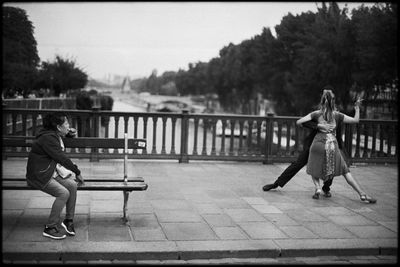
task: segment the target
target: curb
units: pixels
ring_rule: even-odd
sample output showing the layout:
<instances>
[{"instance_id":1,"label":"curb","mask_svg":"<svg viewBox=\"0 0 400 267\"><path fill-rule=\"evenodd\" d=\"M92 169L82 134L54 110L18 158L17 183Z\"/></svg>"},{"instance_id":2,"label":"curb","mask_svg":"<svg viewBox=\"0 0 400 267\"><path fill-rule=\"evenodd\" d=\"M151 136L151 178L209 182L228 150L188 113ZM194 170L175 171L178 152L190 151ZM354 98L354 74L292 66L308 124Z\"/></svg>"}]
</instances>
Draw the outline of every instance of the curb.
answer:
<instances>
[{"instance_id":1,"label":"curb","mask_svg":"<svg viewBox=\"0 0 400 267\"><path fill-rule=\"evenodd\" d=\"M397 255L398 250L395 246L379 247L374 246L346 247L340 241L336 242L339 246L327 248L330 242L324 246L303 248L281 248L276 245L276 241L268 240L261 240L259 241L249 240L245 242L227 241L210 242L206 241L194 241L141 242L134 243L116 242L101 242L103 243L90 242L83 244L64 244L52 242L47 242L3 243L3 261L28 260L72 261L109 260L181 260L209 259L240 258L265 258L298 257L337 256L372 255Z\"/></svg>"}]
</instances>

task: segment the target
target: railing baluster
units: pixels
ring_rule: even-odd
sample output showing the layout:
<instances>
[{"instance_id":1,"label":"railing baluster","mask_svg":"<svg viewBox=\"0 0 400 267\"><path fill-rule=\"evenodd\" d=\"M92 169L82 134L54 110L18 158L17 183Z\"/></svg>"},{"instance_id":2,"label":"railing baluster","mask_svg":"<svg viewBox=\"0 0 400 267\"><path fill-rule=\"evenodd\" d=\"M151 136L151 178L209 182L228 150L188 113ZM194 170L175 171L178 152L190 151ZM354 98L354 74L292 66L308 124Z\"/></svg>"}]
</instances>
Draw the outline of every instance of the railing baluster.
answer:
<instances>
[{"instance_id":1,"label":"railing baluster","mask_svg":"<svg viewBox=\"0 0 400 267\"><path fill-rule=\"evenodd\" d=\"M193 151L193 155L198 155L197 147L198 137L198 133L199 119L200 118L196 117L194 119L194 138L193 142L194 140Z\"/></svg>"},{"instance_id":2,"label":"railing baluster","mask_svg":"<svg viewBox=\"0 0 400 267\"><path fill-rule=\"evenodd\" d=\"M24 113L22 115L22 134L20 135L26 136L27 132L27 115L28 114Z\"/></svg>"},{"instance_id":3,"label":"railing baluster","mask_svg":"<svg viewBox=\"0 0 400 267\"><path fill-rule=\"evenodd\" d=\"M261 138L262 126L262 122L259 120L256 121L257 129L257 145L255 149L256 155L259 156L261 155Z\"/></svg>"},{"instance_id":4,"label":"railing baluster","mask_svg":"<svg viewBox=\"0 0 400 267\"><path fill-rule=\"evenodd\" d=\"M220 155L223 156L225 155L225 135L226 121L225 119L221 119L222 128L221 141L221 148Z\"/></svg>"},{"instance_id":5,"label":"railing baluster","mask_svg":"<svg viewBox=\"0 0 400 267\"><path fill-rule=\"evenodd\" d=\"M282 130L282 122L280 121L278 121L278 138L277 151L277 155L280 156L282 155L281 146Z\"/></svg>"},{"instance_id":6,"label":"railing baluster","mask_svg":"<svg viewBox=\"0 0 400 267\"><path fill-rule=\"evenodd\" d=\"M153 116L152 118L153 122L153 144L151 153L153 154L157 154L156 147L156 141L157 137L156 139L157 133L157 123L158 117Z\"/></svg>"},{"instance_id":7,"label":"railing baluster","mask_svg":"<svg viewBox=\"0 0 400 267\"><path fill-rule=\"evenodd\" d=\"M136 139L137 137L137 132L138 122L138 118L137 116L133 116L133 118L131 115L132 121L133 137L134 138ZM132 149L132 154L137 154L137 149Z\"/></svg>"},{"instance_id":8,"label":"railing baluster","mask_svg":"<svg viewBox=\"0 0 400 267\"><path fill-rule=\"evenodd\" d=\"M364 146L363 153L362 157L365 158L369 157L368 156L368 147L369 133L369 129L368 124L363 124L364 140Z\"/></svg>"},{"instance_id":9,"label":"railing baluster","mask_svg":"<svg viewBox=\"0 0 400 267\"><path fill-rule=\"evenodd\" d=\"M167 117L163 116L162 119L162 143L161 154L166 154L166 129Z\"/></svg>"},{"instance_id":10,"label":"railing baluster","mask_svg":"<svg viewBox=\"0 0 400 267\"><path fill-rule=\"evenodd\" d=\"M134 127L134 137L136 140L138 133L138 119L140 119L136 116L133 117Z\"/></svg>"},{"instance_id":11,"label":"railing baluster","mask_svg":"<svg viewBox=\"0 0 400 267\"><path fill-rule=\"evenodd\" d=\"M377 153L376 152L376 124L372 124L372 146L371 155L369 156L373 157L376 157Z\"/></svg>"},{"instance_id":12,"label":"railing baluster","mask_svg":"<svg viewBox=\"0 0 400 267\"><path fill-rule=\"evenodd\" d=\"M189 163L188 146L189 124L189 111L187 110L182 110L181 119L181 148L180 146L181 151L180 156L179 163Z\"/></svg>"},{"instance_id":13,"label":"railing baluster","mask_svg":"<svg viewBox=\"0 0 400 267\"><path fill-rule=\"evenodd\" d=\"M242 155L243 153L243 129L244 125L243 124L243 120L239 120L239 132L240 130L239 139L239 144L238 155Z\"/></svg>"},{"instance_id":14,"label":"railing baluster","mask_svg":"<svg viewBox=\"0 0 400 267\"><path fill-rule=\"evenodd\" d=\"M248 119L247 122L247 129L248 127L247 134L247 139L246 137L247 142L246 146L244 150L244 152L246 155L250 155L254 154L252 152L252 129L253 121L250 119Z\"/></svg>"},{"instance_id":15,"label":"railing baluster","mask_svg":"<svg viewBox=\"0 0 400 267\"><path fill-rule=\"evenodd\" d=\"M230 144L229 155L234 155L234 133L236 120L235 119L231 119L230 122L231 129L230 138Z\"/></svg>"},{"instance_id":16,"label":"railing baluster","mask_svg":"<svg viewBox=\"0 0 400 267\"><path fill-rule=\"evenodd\" d=\"M211 155L216 155L216 127L217 121L216 119L212 119L211 121L212 133L212 142Z\"/></svg>"},{"instance_id":17,"label":"railing baluster","mask_svg":"<svg viewBox=\"0 0 400 267\"><path fill-rule=\"evenodd\" d=\"M208 119L204 118L203 119L203 142L202 153L200 154L205 155L207 155L206 147L207 145L207 131L208 123Z\"/></svg>"},{"instance_id":18,"label":"railing baluster","mask_svg":"<svg viewBox=\"0 0 400 267\"><path fill-rule=\"evenodd\" d=\"M266 119L265 117L266 125L266 130L264 150L265 152L263 163L267 165L270 161L270 156L272 153L273 131L274 133L274 122L273 124L274 114L272 113L268 113Z\"/></svg>"},{"instance_id":19,"label":"railing baluster","mask_svg":"<svg viewBox=\"0 0 400 267\"><path fill-rule=\"evenodd\" d=\"M176 154L175 149L175 132L176 122L177 118L176 117L172 117L171 119L172 123L172 135L171 139L172 137L171 144L171 150L170 154L173 155L175 155Z\"/></svg>"},{"instance_id":20,"label":"railing baluster","mask_svg":"<svg viewBox=\"0 0 400 267\"><path fill-rule=\"evenodd\" d=\"M384 140L384 124L381 123L379 126L379 134L380 138L379 151L379 156L384 156L383 146Z\"/></svg>"},{"instance_id":21,"label":"railing baluster","mask_svg":"<svg viewBox=\"0 0 400 267\"><path fill-rule=\"evenodd\" d=\"M119 122L120 116L116 115L115 117L114 115L114 125L115 129L113 130L115 130L114 135L115 138L118 138L119 128ZM119 152L119 150L118 149L114 149L114 154L118 154Z\"/></svg>"},{"instance_id":22,"label":"railing baluster","mask_svg":"<svg viewBox=\"0 0 400 267\"><path fill-rule=\"evenodd\" d=\"M109 124L110 116L106 115L108 116L103 116L104 124L104 136L105 138L109 138ZM107 154L110 152L109 149L103 149L104 153Z\"/></svg>"},{"instance_id":23,"label":"railing baluster","mask_svg":"<svg viewBox=\"0 0 400 267\"><path fill-rule=\"evenodd\" d=\"M114 137L117 138L118 138L119 130L119 122L120 116L116 115L114 118L115 132Z\"/></svg>"},{"instance_id":24,"label":"railing baluster","mask_svg":"<svg viewBox=\"0 0 400 267\"><path fill-rule=\"evenodd\" d=\"M143 138L146 139L147 139L147 127L148 117L143 117ZM147 153L147 149L143 149L142 152L142 154L146 155Z\"/></svg>"},{"instance_id":25,"label":"railing baluster","mask_svg":"<svg viewBox=\"0 0 400 267\"><path fill-rule=\"evenodd\" d=\"M128 126L129 118L131 117L127 116L123 116L124 122L124 133L127 133L128 135Z\"/></svg>"}]
</instances>

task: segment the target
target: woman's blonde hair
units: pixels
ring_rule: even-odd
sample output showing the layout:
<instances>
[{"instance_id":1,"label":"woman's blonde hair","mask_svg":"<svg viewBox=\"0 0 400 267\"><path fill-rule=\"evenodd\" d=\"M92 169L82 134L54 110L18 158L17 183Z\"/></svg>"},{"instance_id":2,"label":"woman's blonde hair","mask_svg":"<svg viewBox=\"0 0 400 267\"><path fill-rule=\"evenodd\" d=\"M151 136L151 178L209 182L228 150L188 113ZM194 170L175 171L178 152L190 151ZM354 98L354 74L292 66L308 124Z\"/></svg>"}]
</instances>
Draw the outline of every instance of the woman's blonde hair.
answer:
<instances>
[{"instance_id":1,"label":"woman's blonde hair","mask_svg":"<svg viewBox=\"0 0 400 267\"><path fill-rule=\"evenodd\" d=\"M335 101L335 97L334 94L331 89L325 89L324 88L319 106L319 107L322 113L324 119L328 122L332 122L333 120L333 112L336 111Z\"/></svg>"}]
</instances>

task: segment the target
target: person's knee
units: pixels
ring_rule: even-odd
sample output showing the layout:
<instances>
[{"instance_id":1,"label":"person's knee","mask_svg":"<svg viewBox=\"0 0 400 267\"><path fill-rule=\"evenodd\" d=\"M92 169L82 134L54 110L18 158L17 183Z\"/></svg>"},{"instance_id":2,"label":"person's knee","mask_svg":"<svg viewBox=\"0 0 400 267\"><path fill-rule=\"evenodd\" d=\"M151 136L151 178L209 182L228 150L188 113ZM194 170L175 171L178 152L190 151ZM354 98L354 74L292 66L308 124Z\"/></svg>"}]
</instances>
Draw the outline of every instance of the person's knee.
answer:
<instances>
[{"instance_id":1,"label":"person's knee","mask_svg":"<svg viewBox=\"0 0 400 267\"><path fill-rule=\"evenodd\" d=\"M64 201L65 202L69 199L70 195L70 193L66 188L65 190L61 190L63 191L56 197Z\"/></svg>"},{"instance_id":2,"label":"person's knee","mask_svg":"<svg viewBox=\"0 0 400 267\"><path fill-rule=\"evenodd\" d=\"M76 182L72 182L69 186L69 188L68 188L70 192L76 192L77 191L77 187L78 187Z\"/></svg>"}]
</instances>

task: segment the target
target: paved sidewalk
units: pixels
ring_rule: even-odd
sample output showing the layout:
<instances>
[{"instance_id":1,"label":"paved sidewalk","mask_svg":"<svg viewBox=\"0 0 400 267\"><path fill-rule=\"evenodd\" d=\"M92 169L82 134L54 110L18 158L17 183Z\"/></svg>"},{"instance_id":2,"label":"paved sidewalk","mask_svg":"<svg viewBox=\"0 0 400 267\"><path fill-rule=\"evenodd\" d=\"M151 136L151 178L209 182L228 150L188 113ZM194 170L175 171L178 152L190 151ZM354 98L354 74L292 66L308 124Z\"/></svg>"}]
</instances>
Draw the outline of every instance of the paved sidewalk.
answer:
<instances>
[{"instance_id":1,"label":"paved sidewalk","mask_svg":"<svg viewBox=\"0 0 400 267\"><path fill-rule=\"evenodd\" d=\"M263 192L261 186L274 180L289 164L264 165L260 163L214 162L192 162L180 165L177 161L151 161L129 160L128 169L129 177L142 176L149 185L148 191L131 192L128 205L129 220L126 225L121 221L123 198L122 192L97 192L79 191L75 222L76 236L57 241L42 236L43 226L47 219L54 198L39 191L2 191L2 243L3 261L41 261L66 262L96 261L137 262L170 262L176 260L189 262L202 259L213 260L228 258L241 258L270 259L309 257L341 257L360 255L362 260L371 255L382 257L397 255L398 241L398 165L368 165L349 168L353 175L367 192L378 199L378 204L366 204L360 201L358 196L342 177L336 177L332 187L332 198L311 199L314 189L312 181L303 168L284 188ZM104 160L99 162L77 161L85 178L108 175L117 179L123 178L123 160ZM2 174L24 177L26 164L24 158L3 160Z\"/></svg>"}]
</instances>

